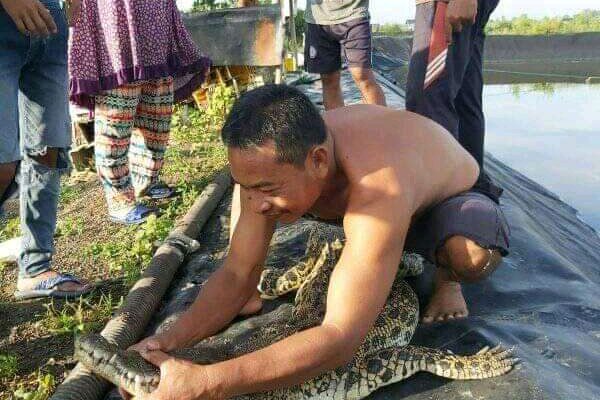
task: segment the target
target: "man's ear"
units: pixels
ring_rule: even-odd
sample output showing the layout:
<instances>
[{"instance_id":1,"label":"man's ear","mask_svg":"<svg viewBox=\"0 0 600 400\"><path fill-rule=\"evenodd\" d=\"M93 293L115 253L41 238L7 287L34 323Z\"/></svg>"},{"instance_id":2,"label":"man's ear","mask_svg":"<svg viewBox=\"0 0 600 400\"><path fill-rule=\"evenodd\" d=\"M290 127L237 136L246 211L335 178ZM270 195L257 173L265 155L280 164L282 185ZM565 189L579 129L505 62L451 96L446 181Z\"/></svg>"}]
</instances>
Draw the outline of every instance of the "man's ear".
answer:
<instances>
[{"instance_id":1,"label":"man's ear","mask_svg":"<svg viewBox=\"0 0 600 400\"><path fill-rule=\"evenodd\" d=\"M315 176L322 179L326 177L329 169L330 155L326 147L321 145L313 147L309 152L307 159L310 169Z\"/></svg>"}]
</instances>

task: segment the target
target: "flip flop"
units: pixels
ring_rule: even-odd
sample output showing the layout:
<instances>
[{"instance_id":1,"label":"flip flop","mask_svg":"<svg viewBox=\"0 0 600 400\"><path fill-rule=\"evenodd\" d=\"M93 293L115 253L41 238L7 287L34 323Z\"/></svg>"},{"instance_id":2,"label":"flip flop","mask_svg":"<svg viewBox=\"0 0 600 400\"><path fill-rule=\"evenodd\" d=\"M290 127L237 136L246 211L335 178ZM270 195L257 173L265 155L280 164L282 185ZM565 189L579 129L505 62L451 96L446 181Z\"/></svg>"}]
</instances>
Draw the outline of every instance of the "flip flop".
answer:
<instances>
[{"instance_id":1,"label":"flip flop","mask_svg":"<svg viewBox=\"0 0 600 400\"><path fill-rule=\"evenodd\" d=\"M174 197L179 194L178 193L175 188L166 184L162 182L158 182L150 186L145 192L144 196L153 200L159 200Z\"/></svg>"},{"instance_id":2,"label":"flip flop","mask_svg":"<svg viewBox=\"0 0 600 400\"><path fill-rule=\"evenodd\" d=\"M142 204L136 204L125 214L121 216L119 215L109 215L110 221L117 223L128 225L135 225L143 223L149 216L157 211L155 208L149 208Z\"/></svg>"},{"instance_id":3,"label":"flip flop","mask_svg":"<svg viewBox=\"0 0 600 400\"><path fill-rule=\"evenodd\" d=\"M50 278L40 281L34 288L15 292L14 297L18 300L22 300L46 297L64 299L70 299L79 297L89 293L93 290L93 285L88 285L84 287L86 289L65 291L58 289L58 286L64 283L71 282L83 285L82 281L70 274L60 274Z\"/></svg>"}]
</instances>

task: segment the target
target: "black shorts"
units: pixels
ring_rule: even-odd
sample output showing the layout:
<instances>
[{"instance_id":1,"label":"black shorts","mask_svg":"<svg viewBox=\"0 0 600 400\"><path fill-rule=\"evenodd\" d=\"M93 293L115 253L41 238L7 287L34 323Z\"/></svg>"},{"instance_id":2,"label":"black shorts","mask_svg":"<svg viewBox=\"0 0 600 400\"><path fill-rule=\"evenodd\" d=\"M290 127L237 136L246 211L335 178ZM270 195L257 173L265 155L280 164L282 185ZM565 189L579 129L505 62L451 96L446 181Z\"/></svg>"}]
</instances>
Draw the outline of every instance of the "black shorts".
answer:
<instances>
[{"instance_id":1,"label":"black shorts","mask_svg":"<svg viewBox=\"0 0 600 400\"><path fill-rule=\"evenodd\" d=\"M371 35L370 20L366 18L360 18L343 23L330 25L306 24L305 51L305 67L308 72L325 74L340 70L342 65L341 54L342 48L349 67L371 68Z\"/></svg>"},{"instance_id":2,"label":"black shorts","mask_svg":"<svg viewBox=\"0 0 600 400\"><path fill-rule=\"evenodd\" d=\"M420 254L431 262L435 264L436 252L451 236L463 236L475 242L480 246L487 249L497 249L503 256L508 255L510 229L500 206L486 195L473 191L468 191L449 198L427 210L421 217L414 221L409 229L405 243L405 251Z\"/></svg>"},{"instance_id":3,"label":"black shorts","mask_svg":"<svg viewBox=\"0 0 600 400\"><path fill-rule=\"evenodd\" d=\"M504 256L508 255L510 230L506 219L499 205L484 194L471 190L449 198L425 211L409 228L405 242L404 251L419 254L432 263L436 264L436 252L451 236L463 236L475 242L483 248L497 250ZM343 219L324 220L309 214L304 216L305 218L339 226L343 225Z\"/></svg>"}]
</instances>

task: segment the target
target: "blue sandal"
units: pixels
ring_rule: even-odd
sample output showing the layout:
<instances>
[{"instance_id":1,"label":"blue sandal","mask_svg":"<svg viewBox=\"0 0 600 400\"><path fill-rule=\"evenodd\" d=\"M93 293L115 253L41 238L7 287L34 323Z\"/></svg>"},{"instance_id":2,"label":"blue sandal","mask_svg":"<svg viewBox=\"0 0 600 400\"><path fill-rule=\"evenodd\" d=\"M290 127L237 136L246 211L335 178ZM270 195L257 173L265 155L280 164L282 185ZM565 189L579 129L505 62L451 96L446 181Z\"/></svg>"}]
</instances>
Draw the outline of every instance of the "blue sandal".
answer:
<instances>
[{"instance_id":1,"label":"blue sandal","mask_svg":"<svg viewBox=\"0 0 600 400\"><path fill-rule=\"evenodd\" d=\"M80 285L84 285L82 281L70 274L59 274L56 276L40 281L34 288L26 290L17 291L13 294L17 300L22 300L46 297L64 299L70 299L79 297L89 293L93 290L93 285L85 285L83 289L66 291L58 289L58 286L64 283L72 282Z\"/></svg>"},{"instance_id":2,"label":"blue sandal","mask_svg":"<svg viewBox=\"0 0 600 400\"><path fill-rule=\"evenodd\" d=\"M152 185L146 189L144 196L150 199L154 200L158 200L165 199L177 196L178 194L175 188L164 183L159 182Z\"/></svg>"},{"instance_id":3,"label":"blue sandal","mask_svg":"<svg viewBox=\"0 0 600 400\"><path fill-rule=\"evenodd\" d=\"M143 223L151 214L154 214L158 211L154 208L150 208L138 203L131 207L131 209L126 213L121 215L113 214L111 215L109 212L109 218L112 222L119 223L127 225L135 225Z\"/></svg>"}]
</instances>

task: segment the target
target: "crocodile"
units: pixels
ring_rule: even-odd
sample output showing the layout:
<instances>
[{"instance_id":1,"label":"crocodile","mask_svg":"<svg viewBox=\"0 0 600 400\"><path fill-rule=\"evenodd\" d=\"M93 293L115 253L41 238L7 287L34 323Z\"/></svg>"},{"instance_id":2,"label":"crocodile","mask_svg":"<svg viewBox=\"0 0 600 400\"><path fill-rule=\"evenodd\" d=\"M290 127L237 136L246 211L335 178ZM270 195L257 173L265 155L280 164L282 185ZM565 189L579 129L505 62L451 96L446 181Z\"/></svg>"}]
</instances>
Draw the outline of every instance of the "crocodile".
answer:
<instances>
[{"instance_id":1,"label":"crocodile","mask_svg":"<svg viewBox=\"0 0 600 400\"><path fill-rule=\"evenodd\" d=\"M418 301L415 293L403 278L419 274L423 269L423 260L419 255L407 254L403 258L389 296L381 312L351 362L296 386L238 397L246 400L311 399L362 399L379 388L402 380L422 370L449 379L482 379L502 375L511 370L518 361L509 350L497 346L491 349L487 346L471 356L456 355L449 351L411 345L410 341L418 323ZM272 312L249 318L210 338L203 340L192 348L173 351L171 355L199 364L210 364L240 356L260 349L302 330L319 324L324 317L329 279L343 246L338 233L327 232L328 228L319 228L310 233L304 260L284 272L267 269L263 272L258 288L264 298L274 298L296 289L294 304L284 303ZM79 337L75 343L75 358L97 374L134 395L146 394L155 390L160 380L160 369L146 361L135 351L120 349L99 335L92 334Z\"/></svg>"}]
</instances>

